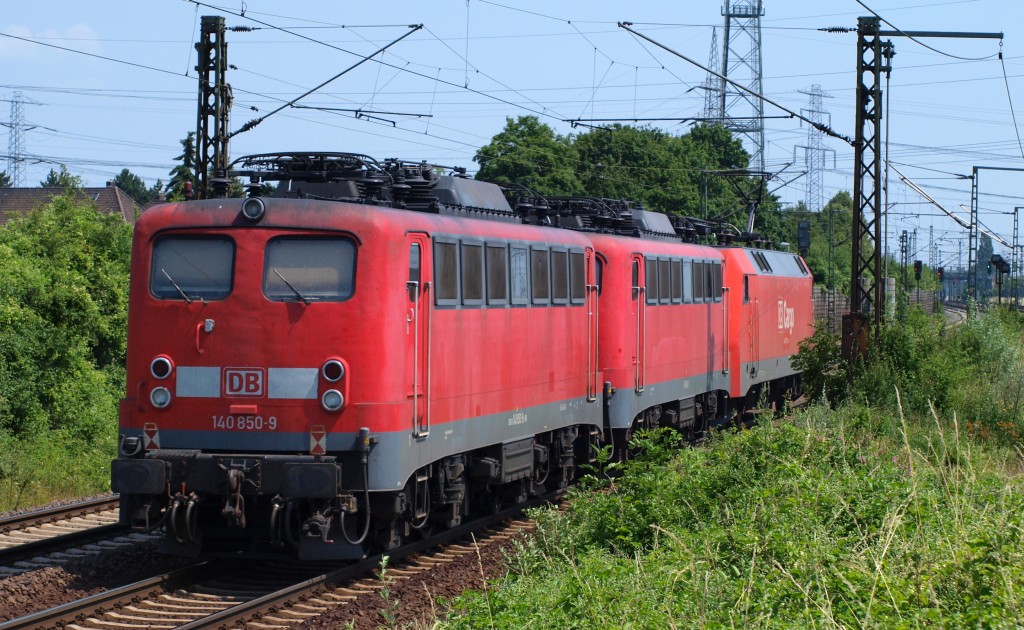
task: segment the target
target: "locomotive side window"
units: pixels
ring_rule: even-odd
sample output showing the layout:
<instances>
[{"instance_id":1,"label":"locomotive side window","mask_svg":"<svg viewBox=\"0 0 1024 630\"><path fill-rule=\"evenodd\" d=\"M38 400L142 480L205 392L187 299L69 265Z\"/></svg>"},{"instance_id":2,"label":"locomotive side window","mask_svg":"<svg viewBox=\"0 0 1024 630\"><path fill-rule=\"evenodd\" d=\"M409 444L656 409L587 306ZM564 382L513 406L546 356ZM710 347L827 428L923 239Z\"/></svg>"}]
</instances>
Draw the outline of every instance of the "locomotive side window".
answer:
<instances>
[{"instance_id":1,"label":"locomotive side window","mask_svg":"<svg viewBox=\"0 0 1024 630\"><path fill-rule=\"evenodd\" d=\"M153 247L150 281L150 290L155 298L190 301L196 299L209 299L216 300L226 298L231 292L233 284L234 242L227 238L165 236L156 241Z\"/></svg>"},{"instance_id":2,"label":"locomotive side window","mask_svg":"<svg viewBox=\"0 0 1024 630\"><path fill-rule=\"evenodd\" d=\"M670 263L668 259L659 259L658 263L659 269L659 293L660 303L665 304L669 303L671 298L671 284Z\"/></svg>"},{"instance_id":3,"label":"locomotive side window","mask_svg":"<svg viewBox=\"0 0 1024 630\"><path fill-rule=\"evenodd\" d=\"M525 305L529 303L530 294L529 283L530 278L528 249L524 247L518 247L514 246L510 248L510 257L511 303L514 305Z\"/></svg>"},{"instance_id":4,"label":"locomotive side window","mask_svg":"<svg viewBox=\"0 0 1024 630\"><path fill-rule=\"evenodd\" d=\"M483 303L484 264L483 259L483 246L479 244L467 243L463 242L461 246L461 272L462 300L464 305L477 306Z\"/></svg>"},{"instance_id":5,"label":"locomotive side window","mask_svg":"<svg viewBox=\"0 0 1024 630\"><path fill-rule=\"evenodd\" d=\"M453 305L457 303L458 297L458 259L456 246L455 242L434 241L434 274L436 286L435 295L435 304L440 305Z\"/></svg>"},{"instance_id":6,"label":"locomotive side window","mask_svg":"<svg viewBox=\"0 0 1024 630\"><path fill-rule=\"evenodd\" d=\"M407 287L410 302L416 302L421 279L421 249L419 244L413 243L410 248L409 265L409 277Z\"/></svg>"},{"instance_id":7,"label":"locomotive side window","mask_svg":"<svg viewBox=\"0 0 1024 630\"><path fill-rule=\"evenodd\" d=\"M271 240L267 245L264 258L263 291L268 299L276 301L339 301L347 299L353 295L355 270L355 245L350 239L337 238L282 237Z\"/></svg>"},{"instance_id":8,"label":"locomotive side window","mask_svg":"<svg viewBox=\"0 0 1024 630\"><path fill-rule=\"evenodd\" d=\"M632 299L637 301L639 294L639 269L638 262L634 260L632 263L632 275L631 279L632 283L631 285L632 289Z\"/></svg>"},{"instance_id":9,"label":"locomotive side window","mask_svg":"<svg viewBox=\"0 0 1024 630\"><path fill-rule=\"evenodd\" d=\"M508 302L508 270L506 250L504 246L487 244L486 250L487 294L487 302L491 305L502 305Z\"/></svg>"},{"instance_id":10,"label":"locomotive side window","mask_svg":"<svg viewBox=\"0 0 1024 630\"><path fill-rule=\"evenodd\" d=\"M717 302L721 296L722 286L721 278L722 276L721 268L717 262L710 262L704 265L708 273L708 298Z\"/></svg>"},{"instance_id":11,"label":"locomotive side window","mask_svg":"<svg viewBox=\"0 0 1024 630\"><path fill-rule=\"evenodd\" d=\"M586 277L585 260L583 252L572 252L569 254L570 260L570 295L572 304L584 304L586 295L585 291Z\"/></svg>"},{"instance_id":12,"label":"locomotive side window","mask_svg":"<svg viewBox=\"0 0 1024 630\"><path fill-rule=\"evenodd\" d=\"M808 271L802 259L798 256L793 256L800 270L803 275L808 275Z\"/></svg>"},{"instance_id":13,"label":"locomotive side window","mask_svg":"<svg viewBox=\"0 0 1024 630\"><path fill-rule=\"evenodd\" d=\"M551 250L551 292L552 302L556 304L567 304L569 300L569 277L568 253L565 251Z\"/></svg>"},{"instance_id":14,"label":"locomotive side window","mask_svg":"<svg viewBox=\"0 0 1024 630\"><path fill-rule=\"evenodd\" d=\"M693 263L689 260L683 261L683 297L684 303L694 303L693 288L693 274L692 269Z\"/></svg>"},{"instance_id":15,"label":"locomotive side window","mask_svg":"<svg viewBox=\"0 0 1024 630\"><path fill-rule=\"evenodd\" d=\"M645 281L647 301L648 304L657 304L659 297L658 268L658 263L656 259L650 258L645 258Z\"/></svg>"},{"instance_id":16,"label":"locomotive side window","mask_svg":"<svg viewBox=\"0 0 1024 630\"><path fill-rule=\"evenodd\" d=\"M703 302L705 297L704 282L704 263L700 261L695 261L693 265L694 295L694 302Z\"/></svg>"},{"instance_id":17,"label":"locomotive side window","mask_svg":"<svg viewBox=\"0 0 1024 630\"><path fill-rule=\"evenodd\" d=\"M550 297L550 289L549 280L550 272L549 253L547 249L531 249L531 271L532 299L535 304L545 304L549 303Z\"/></svg>"},{"instance_id":18,"label":"locomotive side window","mask_svg":"<svg viewBox=\"0 0 1024 630\"><path fill-rule=\"evenodd\" d=\"M677 304L681 302L682 298L682 260L672 260L671 265L670 281L671 287L671 302Z\"/></svg>"}]
</instances>

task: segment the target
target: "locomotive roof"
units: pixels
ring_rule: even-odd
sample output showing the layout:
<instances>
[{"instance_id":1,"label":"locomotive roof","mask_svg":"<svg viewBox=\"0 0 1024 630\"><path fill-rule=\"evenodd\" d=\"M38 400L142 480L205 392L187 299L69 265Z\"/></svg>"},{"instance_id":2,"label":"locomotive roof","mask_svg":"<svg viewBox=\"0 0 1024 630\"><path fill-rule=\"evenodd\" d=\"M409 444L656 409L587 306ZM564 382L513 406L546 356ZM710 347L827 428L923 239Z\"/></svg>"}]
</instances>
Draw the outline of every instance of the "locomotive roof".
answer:
<instances>
[{"instance_id":1,"label":"locomotive roof","mask_svg":"<svg viewBox=\"0 0 1024 630\"><path fill-rule=\"evenodd\" d=\"M763 243L758 235L741 233L729 225L649 211L632 201L578 196L542 196L523 188L517 191L514 209L509 203L502 188L495 184L468 178L464 169L435 166L427 163L390 159L380 162L368 156L350 153L304 152L251 154L236 160L223 178L214 181L214 188L225 190L230 177L248 177L253 195L264 181L279 181L274 197L337 201L504 222L554 227L583 232L610 234L662 241L697 243L705 236L716 234L720 244L728 245L734 242Z\"/></svg>"}]
</instances>

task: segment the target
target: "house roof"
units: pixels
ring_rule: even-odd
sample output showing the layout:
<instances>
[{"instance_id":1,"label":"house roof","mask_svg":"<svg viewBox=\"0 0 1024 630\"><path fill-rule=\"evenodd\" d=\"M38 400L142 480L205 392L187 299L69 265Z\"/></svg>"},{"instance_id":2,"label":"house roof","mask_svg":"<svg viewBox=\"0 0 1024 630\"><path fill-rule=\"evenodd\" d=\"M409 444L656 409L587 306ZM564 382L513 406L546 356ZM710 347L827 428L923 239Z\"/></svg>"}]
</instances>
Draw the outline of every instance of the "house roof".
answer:
<instances>
[{"instance_id":1,"label":"house roof","mask_svg":"<svg viewBox=\"0 0 1024 630\"><path fill-rule=\"evenodd\" d=\"M33 210L48 203L55 197L59 197L65 192L63 188L55 187L45 187L43 188L0 188L0 225L6 224L10 218L24 215ZM83 188L75 191L76 199L93 203L101 213L120 215L128 224L134 224L137 215L142 210L128 194L113 184L102 187Z\"/></svg>"}]
</instances>

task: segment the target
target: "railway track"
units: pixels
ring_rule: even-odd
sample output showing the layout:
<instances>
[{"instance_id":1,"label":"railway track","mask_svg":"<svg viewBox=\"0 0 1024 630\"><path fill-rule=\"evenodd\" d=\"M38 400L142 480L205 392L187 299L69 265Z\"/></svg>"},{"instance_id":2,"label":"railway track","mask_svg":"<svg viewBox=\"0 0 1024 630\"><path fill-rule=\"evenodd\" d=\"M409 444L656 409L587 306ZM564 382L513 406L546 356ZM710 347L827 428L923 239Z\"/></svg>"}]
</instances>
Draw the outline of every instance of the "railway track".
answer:
<instances>
[{"instance_id":1,"label":"railway track","mask_svg":"<svg viewBox=\"0 0 1024 630\"><path fill-rule=\"evenodd\" d=\"M379 555L354 563L312 564L273 562L200 562L192 566L1 624L0 630L61 627L76 630L95 630L99 628L141 629L176 628L186 629L243 627L257 629L284 629L345 606L363 595L377 593L385 584L378 574L383 557ZM389 584L420 575L479 552L480 547L504 541L533 527L522 515L523 510L556 499L556 495L548 495L402 547L389 553L385 578Z\"/></svg>"},{"instance_id":2,"label":"railway track","mask_svg":"<svg viewBox=\"0 0 1024 630\"><path fill-rule=\"evenodd\" d=\"M129 529L118 524L119 500L116 495L81 502L70 505L29 512L0 519L0 579L38 568L60 564L72 559L101 553L105 550L135 543L152 536L144 534L131 534Z\"/></svg>"}]
</instances>

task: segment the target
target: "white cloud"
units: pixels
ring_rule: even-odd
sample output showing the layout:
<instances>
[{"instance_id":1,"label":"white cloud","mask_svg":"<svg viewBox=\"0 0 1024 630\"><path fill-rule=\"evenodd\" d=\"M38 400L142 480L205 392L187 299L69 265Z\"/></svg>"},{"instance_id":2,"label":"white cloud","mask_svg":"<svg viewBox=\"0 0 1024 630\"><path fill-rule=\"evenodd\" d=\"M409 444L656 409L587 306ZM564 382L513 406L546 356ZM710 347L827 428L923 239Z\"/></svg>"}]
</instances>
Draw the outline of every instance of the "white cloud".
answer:
<instances>
[{"instance_id":1,"label":"white cloud","mask_svg":"<svg viewBox=\"0 0 1024 630\"><path fill-rule=\"evenodd\" d=\"M15 38L17 37L30 38L34 37L31 31L28 27L17 25L13 25L4 29L3 32L15 37L8 37L0 36L0 58L24 58L32 56L34 48L38 48L38 45Z\"/></svg>"},{"instance_id":2,"label":"white cloud","mask_svg":"<svg viewBox=\"0 0 1024 630\"><path fill-rule=\"evenodd\" d=\"M12 25L4 28L2 32L15 37L8 37L0 36L0 58L11 59L33 59L39 57L49 48L25 39L33 40L86 52L97 53L100 48L96 33L89 25L82 23L77 23L62 31L50 28L34 33L29 27L20 25Z\"/></svg>"}]
</instances>

